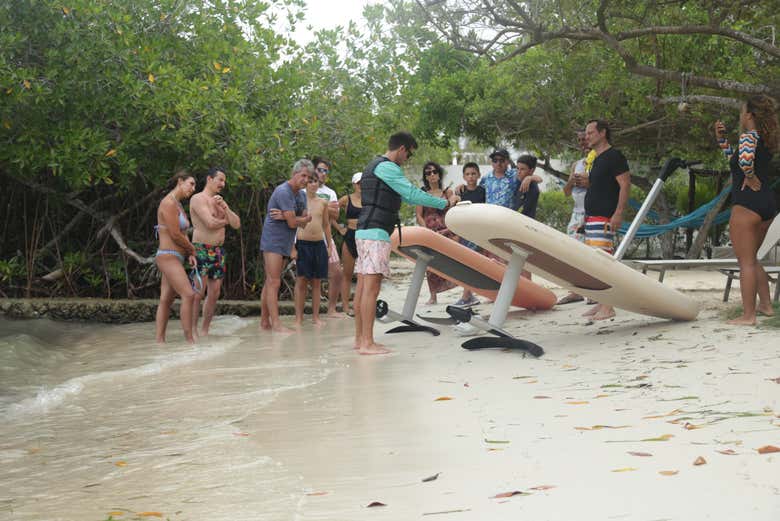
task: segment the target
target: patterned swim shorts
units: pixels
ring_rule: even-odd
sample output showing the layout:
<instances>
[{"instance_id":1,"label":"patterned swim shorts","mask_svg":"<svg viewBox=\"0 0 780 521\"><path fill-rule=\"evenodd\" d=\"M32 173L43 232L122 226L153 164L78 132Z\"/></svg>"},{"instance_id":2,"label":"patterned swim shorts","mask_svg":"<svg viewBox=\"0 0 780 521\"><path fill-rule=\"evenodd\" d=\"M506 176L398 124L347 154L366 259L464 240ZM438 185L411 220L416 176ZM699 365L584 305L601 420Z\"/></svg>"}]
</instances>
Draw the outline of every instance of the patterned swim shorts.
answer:
<instances>
[{"instance_id":1,"label":"patterned swim shorts","mask_svg":"<svg viewBox=\"0 0 780 521\"><path fill-rule=\"evenodd\" d=\"M604 217L594 217L588 216L585 221L585 244L592 247L600 249L611 255L614 247L614 234L609 225L611 219Z\"/></svg>"},{"instance_id":2,"label":"patterned swim shorts","mask_svg":"<svg viewBox=\"0 0 780 521\"><path fill-rule=\"evenodd\" d=\"M391 250L391 243L387 241L364 239L356 239L358 257L355 264L355 272L359 274L380 274L386 277L390 276L389 262Z\"/></svg>"},{"instance_id":3,"label":"patterned swim shorts","mask_svg":"<svg viewBox=\"0 0 780 521\"><path fill-rule=\"evenodd\" d=\"M195 255L198 263L198 267L201 277L207 277L213 279L222 279L225 275L225 263L226 255L224 249L221 245L211 245L200 243L192 243L195 247Z\"/></svg>"},{"instance_id":4,"label":"patterned swim shorts","mask_svg":"<svg viewBox=\"0 0 780 521\"><path fill-rule=\"evenodd\" d=\"M586 214L574 211L572 214L569 222L567 226L567 234L571 237L581 242L585 242L585 237L582 232L582 228L584 228L585 215Z\"/></svg>"}]
</instances>

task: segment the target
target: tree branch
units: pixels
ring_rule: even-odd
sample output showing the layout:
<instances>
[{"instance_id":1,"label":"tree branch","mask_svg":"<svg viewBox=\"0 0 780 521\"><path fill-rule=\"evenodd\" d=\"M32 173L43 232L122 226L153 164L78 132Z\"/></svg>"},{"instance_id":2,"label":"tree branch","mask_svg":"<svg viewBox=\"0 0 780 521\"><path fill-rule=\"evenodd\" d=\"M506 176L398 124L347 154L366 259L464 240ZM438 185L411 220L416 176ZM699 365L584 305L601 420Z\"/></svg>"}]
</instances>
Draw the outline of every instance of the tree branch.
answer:
<instances>
[{"instance_id":1,"label":"tree branch","mask_svg":"<svg viewBox=\"0 0 780 521\"><path fill-rule=\"evenodd\" d=\"M739 109L743 102L735 98L730 98L706 95L690 95L692 96L666 97L662 98L655 96L647 96L647 99L654 103L665 105L674 104L678 104L682 102L707 104L714 105L718 105L732 109Z\"/></svg>"}]
</instances>

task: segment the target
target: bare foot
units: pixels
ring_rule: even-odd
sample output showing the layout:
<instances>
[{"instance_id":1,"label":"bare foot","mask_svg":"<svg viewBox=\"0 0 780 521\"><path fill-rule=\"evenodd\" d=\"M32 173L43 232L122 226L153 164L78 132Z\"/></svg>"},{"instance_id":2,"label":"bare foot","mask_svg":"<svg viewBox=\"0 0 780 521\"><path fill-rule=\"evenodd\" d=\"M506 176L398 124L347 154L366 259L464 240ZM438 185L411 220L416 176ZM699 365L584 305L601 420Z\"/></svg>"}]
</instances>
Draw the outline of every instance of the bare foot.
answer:
<instances>
[{"instance_id":1,"label":"bare foot","mask_svg":"<svg viewBox=\"0 0 780 521\"><path fill-rule=\"evenodd\" d=\"M293 333L296 331L294 330L286 327L280 324L271 328L274 333L284 334L288 334Z\"/></svg>"},{"instance_id":2,"label":"bare foot","mask_svg":"<svg viewBox=\"0 0 780 521\"><path fill-rule=\"evenodd\" d=\"M753 326L757 323L755 317L747 317L743 316L732 320L727 321L727 324L736 325L746 325Z\"/></svg>"},{"instance_id":3,"label":"bare foot","mask_svg":"<svg viewBox=\"0 0 780 521\"><path fill-rule=\"evenodd\" d=\"M426 305L433 305L437 304L437 302L436 298L431 297L426 303Z\"/></svg>"},{"instance_id":4,"label":"bare foot","mask_svg":"<svg viewBox=\"0 0 780 521\"><path fill-rule=\"evenodd\" d=\"M593 320L605 320L614 317L615 313L614 309L602 306L601 310L592 316Z\"/></svg>"},{"instance_id":5,"label":"bare foot","mask_svg":"<svg viewBox=\"0 0 780 521\"><path fill-rule=\"evenodd\" d=\"M774 310L771 304L766 306L760 305L759 305L756 312L764 316L774 316Z\"/></svg>"},{"instance_id":6,"label":"bare foot","mask_svg":"<svg viewBox=\"0 0 780 521\"><path fill-rule=\"evenodd\" d=\"M209 334L208 330L201 329L201 331L199 333L200 336L204 336L204 337L209 335Z\"/></svg>"},{"instance_id":7,"label":"bare foot","mask_svg":"<svg viewBox=\"0 0 780 521\"><path fill-rule=\"evenodd\" d=\"M339 319L343 319L346 318L346 314L336 311L332 311L334 312L330 312L327 314L327 318Z\"/></svg>"},{"instance_id":8,"label":"bare foot","mask_svg":"<svg viewBox=\"0 0 780 521\"><path fill-rule=\"evenodd\" d=\"M272 326L270 322L271 321L261 321L260 325L260 329L263 330L268 331L272 330Z\"/></svg>"},{"instance_id":9,"label":"bare foot","mask_svg":"<svg viewBox=\"0 0 780 521\"><path fill-rule=\"evenodd\" d=\"M380 344L375 343L366 347L362 347L358 349L358 353L362 355L378 355L390 353L391 351Z\"/></svg>"},{"instance_id":10,"label":"bare foot","mask_svg":"<svg viewBox=\"0 0 780 521\"><path fill-rule=\"evenodd\" d=\"M312 321L315 326L321 326L323 325L323 321L319 318L313 318Z\"/></svg>"},{"instance_id":11,"label":"bare foot","mask_svg":"<svg viewBox=\"0 0 780 521\"><path fill-rule=\"evenodd\" d=\"M590 309L582 314L583 317L591 317L597 314L601 308L601 304L596 304Z\"/></svg>"}]
</instances>

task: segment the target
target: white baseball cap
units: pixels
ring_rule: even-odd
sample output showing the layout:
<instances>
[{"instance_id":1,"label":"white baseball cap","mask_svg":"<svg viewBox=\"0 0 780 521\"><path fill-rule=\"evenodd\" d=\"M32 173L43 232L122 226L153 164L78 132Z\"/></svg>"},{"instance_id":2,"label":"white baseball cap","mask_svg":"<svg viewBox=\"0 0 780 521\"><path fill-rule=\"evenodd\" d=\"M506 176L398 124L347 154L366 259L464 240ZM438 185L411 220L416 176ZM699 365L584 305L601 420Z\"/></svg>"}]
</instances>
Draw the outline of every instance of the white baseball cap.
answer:
<instances>
[{"instance_id":1,"label":"white baseball cap","mask_svg":"<svg viewBox=\"0 0 780 521\"><path fill-rule=\"evenodd\" d=\"M362 172L357 172L355 173L354 173L351 179L352 184L356 184L360 182L362 177Z\"/></svg>"}]
</instances>

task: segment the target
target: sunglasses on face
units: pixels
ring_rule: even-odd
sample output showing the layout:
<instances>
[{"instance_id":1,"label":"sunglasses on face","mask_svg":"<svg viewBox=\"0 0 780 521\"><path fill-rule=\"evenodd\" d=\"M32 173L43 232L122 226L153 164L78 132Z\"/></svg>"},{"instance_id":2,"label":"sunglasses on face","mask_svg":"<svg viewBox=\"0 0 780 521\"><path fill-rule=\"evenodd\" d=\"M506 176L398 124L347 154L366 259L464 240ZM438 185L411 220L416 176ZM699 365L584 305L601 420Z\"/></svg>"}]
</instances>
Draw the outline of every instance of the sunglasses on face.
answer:
<instances>
[{"instance_id":1,"label":"sunglasses on face","mask_svg":"<svg viewBox=\"0 0 780 521\"><path fill-rule=\"evenodd\" d=\"M430 169L428 170L424 170L424 175L427 176L437 173L439 173L434 169Z\"/></svg>"},{"instance_id":2,"label":"sunglasses on face","mask_svg":"<svg viewBox=\"0 0 780 521\"><path fill-rule=\"evenodd\" d=\"M498 163L507 161L505 158L501 157L491 158L491 162L495 164L496 163Z\"/></svg>"},{"instance_id":3,"label":"sunglasses on face","mask_svg":"<svg viewBox=\"0 0 780 521\"><path fill-rule=\"evenodd\" d=\"M318 167L316 169L317 172L325 174L328 174L330 170L328 168Z\"/></svg>"}]
</instances>

